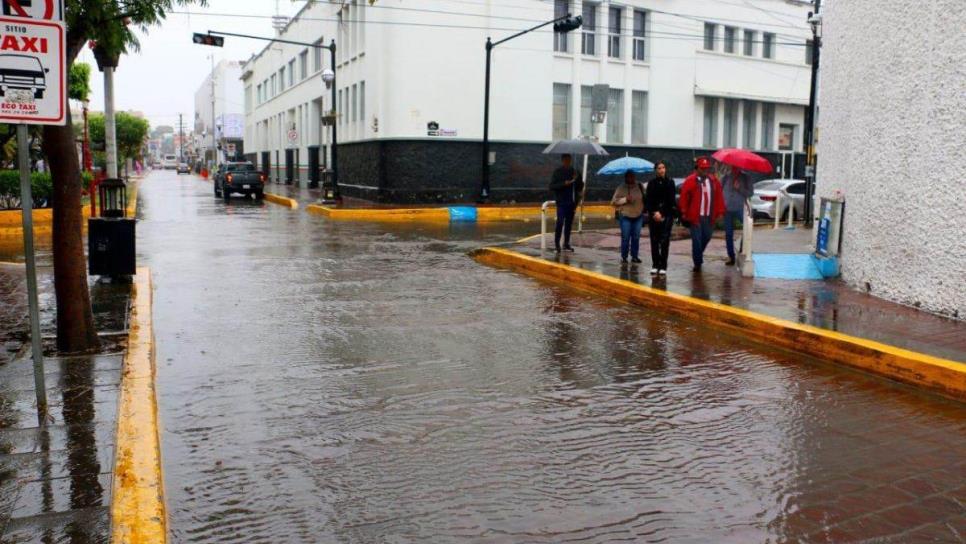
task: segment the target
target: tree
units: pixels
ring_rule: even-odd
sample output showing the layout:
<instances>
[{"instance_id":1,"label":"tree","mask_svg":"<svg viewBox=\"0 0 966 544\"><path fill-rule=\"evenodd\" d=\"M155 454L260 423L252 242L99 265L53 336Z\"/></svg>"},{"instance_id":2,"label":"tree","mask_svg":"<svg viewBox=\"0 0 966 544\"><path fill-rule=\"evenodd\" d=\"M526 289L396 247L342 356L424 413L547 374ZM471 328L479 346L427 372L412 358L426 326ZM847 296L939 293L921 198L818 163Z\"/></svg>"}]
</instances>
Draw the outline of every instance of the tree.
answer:
<instances>
[{"instance_id":1,"label":"tree","mask_svg":"<svg viewBox=\"0 0 966 544\"><path fill-rule=\"evenodd\" d=\"M71 66L68 79L68 97L73 100L81 101L82 102L87 101L90 93L90 78L91 68L89 64L85 63L76 63Z\"/></svg>"},{"instance_id":2,"label":"tree","mask_svg":"<svg viewBox=\"0 0 966 544\"><path fill-rule=\"evenodd\" d=\"M53 179L53 254L57 320L57 345L59 350L67 352L89 351L97 348L99 343L94 324L89 292L83 241L81 202L82 181L80 166L76 152L73 128L68 110L65 126L44 126L43 149L47 156ZM64 4L67 29L66 46L67 50L66 61L70 70L83 47L91 40L112 53L120 54L139 47L132 25L146 31L150 26L160 23L173 6L193 4L205 5L207 0L123 0L119 3L114 0L66 0Z\"/></svg>"},{"instance_id":3,"label":"tree","mask_svg":"<svg viewBox=\"0 0 966 544\"><path fill-rule=\"evenodd\" d=\"M119 169L127 158L136 159L140 157L140 153L150 128L147 120L125 112L117 112L115 116L116 134L118 153ZM104 115L99 113L89 115L89 128L91 141L101 143L105 142L105 130Z\"/></svg>"}]
</instances>

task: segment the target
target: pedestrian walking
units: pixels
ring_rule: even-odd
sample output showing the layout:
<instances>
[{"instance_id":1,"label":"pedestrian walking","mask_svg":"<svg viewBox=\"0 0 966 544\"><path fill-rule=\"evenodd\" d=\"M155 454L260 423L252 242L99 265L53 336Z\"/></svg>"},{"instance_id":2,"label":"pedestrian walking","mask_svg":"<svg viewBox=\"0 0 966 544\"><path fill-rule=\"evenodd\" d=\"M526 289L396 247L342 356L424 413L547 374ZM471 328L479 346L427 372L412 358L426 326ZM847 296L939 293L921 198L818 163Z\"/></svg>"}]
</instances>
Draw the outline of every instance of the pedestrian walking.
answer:
<instances>
[{"instance_id":1,"label":"pedestrian walking","mask_svg":"<svg viewBox=\"0 0 966 544\"><path fill-rule=\"evenodd\" d=\"M667 176L667 164L663 161L659 161L655 166L655 177L647 183L644 199L645 211L648 215L648 225L651 250L652 268L650 272L653 275L665 275L667 270L670 239L674 218L677 214L675 198L675 186L673 180Z\"/></svg>"},{"instance_id":2,"label":"pedestrian walking","mask_svg":"<svg viewBox=\"0 0 966 544\"><path fill-rule=\"evenodd\" d=\"M644 199L645 195L645 187L637 181L634 172L626 171L624 183L617 187L611 201L616 210L621 232L621 262L626 264L630 253L632 263L641 263L639 256L640 235L645 217Z\"/></svg>"},{"instance_id":3,"label":"pedestrian walking","mask_svg":"<svg viewBox=\"0 0 966 544\"><path fill-rule=\"evenodd\" d=\"M682 216L681 223L689 229L692 242L692 256L695 272L700 272L703 262L703 254L712 237L713 226L717 219L724 215L725 206L722 188L718 178L709 172L711 164L707 157L700 157L696 160L695 171L684 182L681 192L679 206Z\"/></svg>"},{"instance_id":4,"label":"pedestrian walking","mask_svg":"<svg viewBox=\"0 0 966 544\"><path fill-rule=\"evenodd\" d=\"M563 237L563 250L573 252L570 241L574 217L583 189L583 182L577 170L572 167L572 156L564 153L561 157L561 165L552 173L552 179L549 187L554 192L557 214L554 239L556 252L561 252L561 237Z\"/></svg>"},{"instance_id":5,"label":"pedestrian walking","mask_svg":"<svg viewBox=\"0 0 966 544\"><path fill-rule=\"evenodd\" d=\"M734 237L735 223L743 224L745 201L752 196L754 190L752 181L749 175L737 167L732 167L731 172L725 175L722 181L726 210L724 217L726 244L728 259L725 264L732 267L736 261L736 256L734 244Z\"/></svg>"}]
</instances>

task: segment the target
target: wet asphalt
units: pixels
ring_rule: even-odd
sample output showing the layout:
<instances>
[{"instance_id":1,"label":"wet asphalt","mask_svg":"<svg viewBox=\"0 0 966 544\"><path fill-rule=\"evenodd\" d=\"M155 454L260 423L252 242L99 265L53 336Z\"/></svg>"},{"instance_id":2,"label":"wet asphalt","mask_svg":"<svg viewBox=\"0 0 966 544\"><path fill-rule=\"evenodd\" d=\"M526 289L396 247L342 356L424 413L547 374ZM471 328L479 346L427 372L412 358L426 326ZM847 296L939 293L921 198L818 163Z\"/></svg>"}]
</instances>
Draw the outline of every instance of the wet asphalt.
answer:
<instances>
[{"instance_id":1,"label":"wet asphalt","mask_svg":"<svg viewBox=\"0 0 966 544\"><path fill-rule=\"evenodd\" d=\"M483 245L507 242L538 231L538 224L459 225L377 224L332 221L297 210L236 198L227 204L214 197L211 185L194 177L156 171L140 187L139 262L152 268L164 476L173 542L709 542L832 541L876 537L904 543L929 534L955 542L966 534L966 413L960 405L835 366L768 348L696 323L604 301L475 263L466 253Z\"/></svg>"}]
</instances>

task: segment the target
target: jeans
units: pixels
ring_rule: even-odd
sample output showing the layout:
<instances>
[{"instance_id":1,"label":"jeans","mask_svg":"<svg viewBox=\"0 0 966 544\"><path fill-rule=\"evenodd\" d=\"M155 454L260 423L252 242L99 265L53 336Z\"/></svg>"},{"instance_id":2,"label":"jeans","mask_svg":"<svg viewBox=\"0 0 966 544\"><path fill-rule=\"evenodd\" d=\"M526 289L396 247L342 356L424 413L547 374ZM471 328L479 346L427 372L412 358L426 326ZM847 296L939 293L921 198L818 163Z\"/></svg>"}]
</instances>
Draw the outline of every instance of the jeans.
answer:
<instances>
[{"instance_id":1,"label":"jeans","mask_svg":"<svg viewBox=\"0 0 966 544\"><path fill-rule=\"evenodd\" d=\"M701 216L698 223L691 223L689 228L692 242L692 256L695 267L701 266L703 262L703 254L712 236L712 225L709 217Z\"/></svg>"},{"instance_id":2,"label":"jeans","mask_svg":"<svg viewBox=\"0 0 966 544\"><path fill-rule=\"evenodd\" d=\"M558 205L556 211L555 240L555 248L559 250L561 248L560 241L562 233L564 240L564 246L569 248L572 228L576 210L576 204L567 204L565 205Z\"/></svg>"},{"instance_id":3,"label":"jeans","mask_svg":"<svg viewBox=\"0 0 966 544\"><path fill-rule=\"evenodd\" d=\"M636 259L639 258L639 254L640 236L643 224L644 218L643 214L635 218L630 218L620 215L621 243L621 258L626 261L629 251L632 258Z\"/></svg>"},{"instance_id":4,"label":"jeans","mask_svg":"<svg viewBox=\"0 0 966 544\"><path fill-rule=\"evenodd\" d=\"M667 270L670 238L673 223L671 218L664 217L662 222L657 222L652 218L648 223L651 251L652 267L662 270Z\"/></svg>"},{"instance_id":5,"label":"jeans","mask_svg":"<svg viewBox=\"0 0 966 544\"><path fill-rule=\"evenodd\" d=\"M724 221L726 240L727 253L730 260L735 260L736 255L734 245L734 229L735 221L737 221L739 225L743 224L743 211L727 211L724 217Z\"/></svg>"}]
</instances>

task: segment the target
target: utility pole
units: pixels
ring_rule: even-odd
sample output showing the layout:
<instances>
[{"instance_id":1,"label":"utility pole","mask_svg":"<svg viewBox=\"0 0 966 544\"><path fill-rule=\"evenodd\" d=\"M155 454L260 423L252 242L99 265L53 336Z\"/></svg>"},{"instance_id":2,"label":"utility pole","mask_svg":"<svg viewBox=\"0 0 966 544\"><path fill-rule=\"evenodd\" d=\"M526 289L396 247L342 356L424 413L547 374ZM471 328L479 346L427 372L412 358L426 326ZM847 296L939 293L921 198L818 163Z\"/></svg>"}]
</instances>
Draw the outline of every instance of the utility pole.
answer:
<instances>
[{"instance_id":1,"label":"utility pole","mask_svg":"<svg viewBox=\"0 0 966 544\"><path fill-rule=\"evenodd\" d=\"M805 221L804 226L810 228L813 224L813 203L815 191L816 169L815 140L815 130L817 107L817 95L821 42L821 17L820 12L821 0L815 0L815 12L809 14L808 21L811 25L813 36L811 47L812 64L809 105L806 114L805 136L806 154L806 179L804 209Z\"/></svg>"},{"instance_id":2,"label":"utility pole","mask_svg":"<svg viewBox=\"0 0 966 544\"><path fill-rule=\"evenodd\" d=\"M108 178L114 179L118 178L117 155L116 124L115 120L114 77L114 66L108 66L103 68L104 78L105 110L105 144L107 175Z\"/></svg>"}]
</instances>

